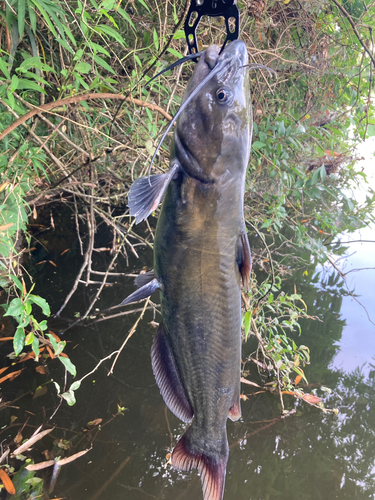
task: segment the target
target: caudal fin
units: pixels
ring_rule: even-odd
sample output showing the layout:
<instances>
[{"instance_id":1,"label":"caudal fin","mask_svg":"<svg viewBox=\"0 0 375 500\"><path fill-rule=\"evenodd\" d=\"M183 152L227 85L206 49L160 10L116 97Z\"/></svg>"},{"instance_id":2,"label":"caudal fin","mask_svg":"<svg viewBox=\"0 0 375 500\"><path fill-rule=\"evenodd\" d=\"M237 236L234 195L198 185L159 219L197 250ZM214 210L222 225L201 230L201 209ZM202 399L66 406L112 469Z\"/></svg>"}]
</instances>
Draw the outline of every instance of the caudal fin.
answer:
<instances>
[{"instance_id":1,"label":"caudal fin","mask_svg":"<svg viewBox=\"0 0 375 500\"><path fill-rule=\"evenodd\" d=\"M226 468L228 457L228 444L227 440L226 429L223 430L221 439L209 442L201 438L198 440L196 437L196 430L193 422L191 426L178 442L173 451L171 459L173 466L182 471L188 471L197 467L201 477L203 496L203 500L222 500L224 491Z\"/></svg>"}]
</instances>

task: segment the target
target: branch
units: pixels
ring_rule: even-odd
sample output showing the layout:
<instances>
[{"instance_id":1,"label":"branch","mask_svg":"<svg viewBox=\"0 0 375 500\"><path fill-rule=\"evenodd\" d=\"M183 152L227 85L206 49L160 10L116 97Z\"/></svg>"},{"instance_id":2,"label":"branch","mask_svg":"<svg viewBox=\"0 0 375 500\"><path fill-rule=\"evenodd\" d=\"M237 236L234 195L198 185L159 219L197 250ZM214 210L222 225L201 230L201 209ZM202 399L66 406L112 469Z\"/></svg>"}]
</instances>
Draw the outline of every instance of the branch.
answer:
<instances>
[{"instance_id":1,"label":"branch","mask_svg":"<svg viewBox=\"0 0 375 500\"><path fill-rule=\"evenodd\" d=\"M1 140L18 127L32 117L42 112L51 110L57 107L89 100L102 99L106 99L123 100L135 104L139 106L148 108L161 114L170 121L172 120L172 116L159 106L145 102L135 98L127 97L123 95L110 93L90 93L86 94L65 98L36 107L17 120L0 134L0 140Z\"/></svg>"},{"instance_id":2,"label":"branch","mask_svg":"<svg viewBox=\"0 0 375 500\"><path fill-rule=\"evenodd\" d=\"M375 60L373 56L361 38L353 20L350 15L345 9L338 1L339 0L331 0L348 20L351 25L354 32L360 43L369 56L374 66L375 66Z\"/></svg>"}]
</instances>

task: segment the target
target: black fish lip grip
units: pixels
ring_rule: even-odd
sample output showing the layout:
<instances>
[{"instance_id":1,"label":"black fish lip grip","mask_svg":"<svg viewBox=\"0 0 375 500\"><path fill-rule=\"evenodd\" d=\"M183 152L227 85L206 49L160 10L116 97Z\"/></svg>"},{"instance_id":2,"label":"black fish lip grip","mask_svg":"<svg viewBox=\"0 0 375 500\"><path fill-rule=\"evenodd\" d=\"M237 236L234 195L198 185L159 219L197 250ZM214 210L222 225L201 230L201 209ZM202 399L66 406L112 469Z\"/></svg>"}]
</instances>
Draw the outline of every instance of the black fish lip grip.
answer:
<instances>
[{"instance_id":1,"label":"black fish lip grip","mask_svg":"<svg viewBox=\"0 0 375 500\"><path fill-rule=\"evenodd\" d=\"M217 17L221 16L225 18L226 31L227 35L221 50L222 51L228 41L232 41L238 39L239 35L240 16L238 8L236 4L236 0L191 0L190 6L184 26L184 29L188 47L190 54L199 52L198 47L198 43L196 33L197 28L202 16ZM234 22L231 26L229 23L230 18L233 18ZM194 14L197 16L194 22L191 21L194 19Z\"/></svg>"}]
</instances>

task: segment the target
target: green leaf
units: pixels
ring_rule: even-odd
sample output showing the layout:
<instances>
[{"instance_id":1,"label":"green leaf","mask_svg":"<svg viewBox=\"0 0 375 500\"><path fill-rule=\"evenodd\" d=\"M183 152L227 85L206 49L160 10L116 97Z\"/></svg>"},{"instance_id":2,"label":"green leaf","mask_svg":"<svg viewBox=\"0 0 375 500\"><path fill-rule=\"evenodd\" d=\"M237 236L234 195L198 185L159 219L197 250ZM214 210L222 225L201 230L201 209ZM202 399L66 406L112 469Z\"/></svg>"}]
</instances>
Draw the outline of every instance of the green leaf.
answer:
<instances>
[{"instance_id":1,"label":"green leaf","mask_svg":"<svg viewBox=\"0 0 375 500\"><path fill-rule=\"evenodd\" d=\"M367 136L370 137L375 136L375 124L369 124L367 130Z\"/></svg>"},{"instance_id":2,"label":"green leaf","mask_svg":"<svg viewBox=\"0 0 375 500\"><path fill-rule=\"evenodd\" d=\"M56 38L58 37L58 35L49 16L45 10L37 0L31 0L34 5L35 5L42 15L46 23ZM51 14L51 11L49 11L49 14Z\"/></svg>"},{"instance_id":3,"label":"green leaf","mask_svg":"<svg viewBox=\"0 0 375 500\"><path fill-rule=\"evenodd\" d=\"M27 0L29 15L29 17L32 29L35 34L36 30L36 25L37 21L36 14L34 8L31 4L30 0Z\"/></svg>"},{"instance_id":4,"label":"green leaf","mask_svg":"<svg viewBox=\"0 0 375 500\"><path fill-rule=\"evenodd\" d=\"M326 168L325 168L324 164L320 167L319 171L320 173L320 177L322 181L326 181L325 180L327 176L326 172Z\"/></svg>"},{"instance_id":5,"label":"green leaf","mask_svg":"<svg viewBox=\"0 0 375 500\"><path fill-rule=\"evenodd\" d=\"M23 61L20 66L19 69L39 68L40 69L47 72L49 71L53 71L54 73L54 69L50 66L49 65L42 62L39 57L29 57Z\"/></svg>"},{"instance_id":6,"label":"green leaf","mask_svg":"<svg viewBox=\"0 0 375 500\"><path fill-rule=\"evenodd\" d=\"M73 406L76 402L76 401L73 390L62 394L61 395L67 402L69 406Z\"/></svg>"},{"instance_id":7,"label":"green leaf","mask_svg":"<svg viewBox=\"0 0 375 500\"><path fill-rule=\"evenodd\" d=\"M83 62L79 62L75 67L75 70L79 72L79 73L86 74L91 70L91 65L87 63Z\"/></svg>"},{"instance_id":8,"label":"green leaf","mask_svg":"<svg viewBox=\"0 0 375 500\"><path fill-rule=\"evenodd\" d=\"M157 32L155 28L154 27L153 34L153 40L155 48L158 53L159 50L159 40Z\"/></svg>"},{"instance_id":9,"label":"green leaf","mask_svg":"<svg viewBox=\"0 0 375 500\"><path fill-rule=\"evenodd\" d=\"M32 349L36 356L39 356L40 352L39 351L39 341L35 336L32 343Z\"/></svg>"},{"instance_id":10,"label":"green leaf","mask_svg":"<svg viewBox=\"0 0 375 500\"><path fill-rule=\"evenodd\" d=\"M15 75L13 75L12 78L10 88L10 92L14 92L18 87L19 82L19 78Z\"/></svg>"},{"instance_id":11,"label":"green leaf","mask_svg":"<svg viewBox=\"0 0 375 500\"><path fill-rule=\"evenodd\" d=\"M12 280L18 289L22 292L23 292L23 287L21 282L15 275L11 274L9 276Z\"/></svg>"},{"instance_id":12,"label":"green leaf","mask_svg":"<svg viewBox=\"0 0 375 500\"><path fill-rule=\"evenodd\" d=\"M58 350L58 343L55 338L51 334L47 334L47 336L49 339L55 352Z\"/></svg>"},{"instance_id":13,"label":"green leaf","mask_svg":"<svg viewBox=\"0 0 375 500\"><path fill-rule=\"evenodd\" d=\"M116 8L117 12L135 29L135 26L129 15L123 8L119 7Z\"/></svg>"},{"instance_id":14,"label":"green leaf","mask_svg":"<svg viewBox=\"0 0 375 500\"><path fill-rule=\"evenodd\" d=\"M16 356L18 356L22 350L24 346L25 340L25 336L24 329L22 328L17 328L16 332L13 339L13 346Z\"/></svg>"},{"instance_id":15,"label":"green leaf","mask_svg":"<svg viewBox=\"0 0 375 500\"><path fill-rule=\"evenodd\" d=\"M72 374L74 378L76 375L76 368L69 358L59 356L58 358L62 363L64 365L68 372Z\"/></svg>"},{"instance_id":16,"label":"green leaf","mask_svg":"<svg viewBox=\"0 0 375 500\"><path fill-rule=\"evenodd\" d=\"M73 50L66 41L58 37L57 36L56 40L62 47L66 49L69 53L74 54L74 52Z\"/></svg>"},{"instance_id":17,"label":"green leaf","mask_svg":"<svg viewBox=\"0 0 375 500\"><path fill-rule=\"evenodd\" d=\"M34 341L34 337L35 337L33 332L31 332L26 336L25 341L25 345L30 345Z\"/></svg>"},{"instance_id":18,"label":"green leaf","mask_svg":"<svg viewBox=\"0 0 375 500\"><path fill-rule=\"evenodd\" d=\"M86 46L90 48L96 52L102 53L103 54L109 57L110 57L110 55L108 51L98 44L97 44L93 42L91 40L89 44L86 44Z\"/></svg>"},{"instance_id":19,"label":"green leaf","mask_svg":"<svg viewBox=\"0 0 375 500\"><path fill-rule=\"evenodd\" d=\"M46 316L50 316L50 307L47 301L43 298L42 297L30 294L29 293L28 300L39 306L42 310L44 315Z\"/></svg>"},{"instance_id":20,"label":"green leaf","mask_svg":"<svg viewBox=\"0 0 375 500\"><path fill-rule=\"evenodd\" d=\"M29 80L21 79L20 81L19 79L18 89L27 90L33 90L42 93L46 94L47 93L41 86L34 82Z\"/></svg>"},{"instance_id":21,"label":"green leaf","mask_svg":"<svg viewBox=\"0 0 375 500\"><path fill-rule=\"evenodd\" d=\"M244 319L244 325L245 339L247 340L249 332L250 332L251 321L252 313L251 311L247 311L245 314Z\"/></svg>"},{"instance_id":22,"label":"green leaf","mask_svg":"<svg viewBox=\"0 0 375 500\"><path fill-rule=\"evenodd\" d=\"M10 74L8 70L7 65L3 58L0 58L0 69L3 73L6 79L10 79Z\"/></svg>"},{"instance_id":23,"label":"green leaf","mask_svg":"<svg viewBox=\"0 0 375 500\"><path fill-rule=\"evenodd\" d=\"M262 142L258 141L256 141L252 144L252 148L260 149L266 146L266 144Z\"/></svg>"},{"instance_id":24,"label":"green leaf","mask_svg":"<svg viewBox=\"0 0 375 500\"><path fill-rule=\"evenodd\" d=\"M70 391L74 391L80 388L81 385L81 381L79 380L80 381L76 381L71 385L70 390Z\"/></svg>"},{"instance_id":25,"label":"green leaf","mask_svg":"<svg viewBox=\"0 0 375 500\"><path fill-rule=\"evenodd\" d=\"M24 33L25 20L26 4L26 0L18 0L18 9L17 13L18 17L18 30L20 38L22 38Z\"/></svg>"},{"instance_id":26,"label":"green leaf","mask_svg":"<svg viewBox=\"0 0 375 500\"><path fill-rule=\"evenodd\" d=\"M179 59L183 57L183 55L179 52L173 48L170 47L166 50L170 53Z\"/></svg>"},{"instance_id":27,"label":"green leaf","mask_svg":"<svg viewBox=\"0 0 375 500\"><path fill-rule=\"evenodd\" d=\"M3 315L6 316L11 316L16 317L16 318L21 316L25 309L25 307L20 298L14 298L10 303L7 312Z\"/></svg>"},{"instance_id":28,"label":"green leaf","mask_svg":"<svg viewBox=\"0 0 375 500\"><path fill-rule=\"evenodd\" d=\"M311 180L311 186L315 185L319 179L320 177L320 170L318 169L316 170L315 170Z\"/></svg>"},{"instance_id":29,"label":"green leaf","mask_svg":"<svg viewBox=\"0 0 375 500\"><path fill-rule=\"evenodd\" d=\"M146 9L150 14L150 10L146 3L145 4L144 0L138 0L138 1L142 6L146 8Z\"/></svg>"},{"instance_id":30,"label":"green leaf","mask_svg":"<svg viewBox=\"0 0 375 500\"><path fill-rule=\"evenodd\" d=\"M117 41L117 42L126 47L126 45L125 41L121 35L114 29L111 27L102 24L98 26L97 26L96 30L101 33L103 33L111 37Z\"/></svg>"},{"instance_id":31,"label":"green leaf","mask_svg":"<svg viewBox=\"0 0 375 500\"><path fill-rule=\"evenodd\" d=\"M185 38L185 34L183 30L181 28L179 31L178 29L173 37L174 40L176 40L180 39Z\"/></svg>"},{"instance_id":32,"label":"green leaf","mask_svg":"<svg viewBox=\"0 0 375 500\"><path fill-rule=\"evenodd\" d=\"M114 74L116 74L115 72L109 64L103 59L99 56L98 55L94 55L94 60L97 64L105 69L110 72Z\"/></svg>"}]
</instances>

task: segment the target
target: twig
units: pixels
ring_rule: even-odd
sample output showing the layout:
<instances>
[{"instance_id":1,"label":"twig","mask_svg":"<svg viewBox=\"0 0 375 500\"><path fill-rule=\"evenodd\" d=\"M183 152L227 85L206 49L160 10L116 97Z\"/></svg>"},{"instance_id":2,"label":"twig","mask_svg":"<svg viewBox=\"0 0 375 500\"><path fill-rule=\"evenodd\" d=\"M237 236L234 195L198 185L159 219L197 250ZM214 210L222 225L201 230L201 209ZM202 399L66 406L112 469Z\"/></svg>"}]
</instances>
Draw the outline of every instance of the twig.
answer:
<instances>
[{"instance_id":1,"label":"twig","mask_svg":"<svg viewBox=\"0 0 375 500\"><path fill-rule=\"evenodd\" d=\"M85 253L84 261L79 271L75 281L71 290L64 301L64 302L60 308L54 316L55 318L60 316L61 313L75 292L77 288L82 275L84 271L87 266L90 253L89 252L89 248Z\"/></svg>"},{"instance_id":2,"label":"twig","mask_svg":"<svg viewBox=\"0 0 375 500\"><path fill-rule=\"evenodd\" d=\"M148 305L150 298L148 297L143 308L142 312L130 331L124 342L118 351L115 359L108 374L108 376L113 373L113 370L118 358L128 341L132 336L136 330L137 327L140 321L143 317Z\"/></svg>"},{"instance_id":3,"label":"twig","mask_svg":"<svg viewBox=\"0 0 375 500\"><path fill-rule=\"evenodd\" d=\"M123 461L112 474L108 479L91 498L91 500L96 500L101 497L102 494L107 488L110 484L118 475L125 466L126 466L130 459L130 457L126 457Z\"/></svg>"},{"instance_id":4,"label":"twig","mask_svg":"<svg viewBox=\"0 0 375 500\"><path fill-rule=\"evenodd\" d=\"M86 151L69 139L70 138L59 129L64 123L65 119L63 118L61 122L56 126L41 113L38 113L38 117L46 123L49 127L53 129L53 132L55 132L63 138L63 140L69 144L78 151L89 158L92 156ZM17 98L21 102L28 108L32 110L34 109L34 106L32 105L15 92L13 93Z\"/></svg>"}]
</instances>

